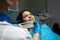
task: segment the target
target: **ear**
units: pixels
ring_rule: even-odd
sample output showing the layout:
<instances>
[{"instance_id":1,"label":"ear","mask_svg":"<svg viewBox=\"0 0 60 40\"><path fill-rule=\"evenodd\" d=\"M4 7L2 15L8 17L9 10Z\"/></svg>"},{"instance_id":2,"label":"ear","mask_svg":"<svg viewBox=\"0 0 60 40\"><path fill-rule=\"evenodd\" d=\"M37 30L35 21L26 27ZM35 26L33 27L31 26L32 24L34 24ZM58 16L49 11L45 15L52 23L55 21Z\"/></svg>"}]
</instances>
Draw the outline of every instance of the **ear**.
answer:
<instances>
[{"instance_id":1,"label":"ear","mask_svg":"<svg viewBox=\"0 0 60 40\"><path fill-rule=\"evenodd\" d=\"M9 5L10 5L14 4L19 3L19 0L6 0Z\"/></svg>"},{"instance_id":2,"label":"ear","mask_svg":"<svg viewBox=\"0 0 60 40\"><path fill-rule=\"evenodd\" d=\"M10 0L6 0L6 2L10 5L12 5L14 3Z\"/></svg>"}]
</instances>

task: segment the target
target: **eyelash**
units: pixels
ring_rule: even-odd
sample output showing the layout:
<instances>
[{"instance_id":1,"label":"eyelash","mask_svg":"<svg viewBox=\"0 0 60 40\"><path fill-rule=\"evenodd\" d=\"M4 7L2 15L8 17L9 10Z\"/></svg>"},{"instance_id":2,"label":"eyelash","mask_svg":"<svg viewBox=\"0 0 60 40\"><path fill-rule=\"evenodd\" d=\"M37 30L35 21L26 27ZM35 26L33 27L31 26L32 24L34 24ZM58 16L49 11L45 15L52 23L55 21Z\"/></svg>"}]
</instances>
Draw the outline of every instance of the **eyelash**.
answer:
<instances>
[{"instance_id":1,"label":"eyelash","mask_svg":"<svg viewBox=\"0 0 60 40\"><path fill-rule=\"evenodd\" d=\"M30 15L33 15L31 12Z\"/></svg>"},{"instance_id":2,"label":"eyelash","mask_svg":"<svg viewBox=\"0 0 60 40\"><path fill-rule=\"evenodd\" d=\"M25 18L29 15L26 15L22 18ZM33 15L31 12L30 15Z\"/></svg>"},{"instance_id":3,"label":"eyelash","mask_svg":"<svg viewBox=\"0 0 60 40\"><path fill-rule=\"evenodd\" d=\"M24 18L28 17L28 15L26 15L22 18Z\"/></svg>"}]
</instances>

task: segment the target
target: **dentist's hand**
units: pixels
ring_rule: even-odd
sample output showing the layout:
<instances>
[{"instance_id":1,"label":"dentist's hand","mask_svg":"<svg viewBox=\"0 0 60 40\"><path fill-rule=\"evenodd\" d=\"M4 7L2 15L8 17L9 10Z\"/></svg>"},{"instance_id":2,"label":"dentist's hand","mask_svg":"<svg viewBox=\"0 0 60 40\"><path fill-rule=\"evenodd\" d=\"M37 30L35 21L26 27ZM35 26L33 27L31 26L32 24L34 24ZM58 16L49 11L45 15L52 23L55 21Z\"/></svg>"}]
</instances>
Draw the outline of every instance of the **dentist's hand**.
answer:
<instances>
[{"instance_id":1,"label":"dentist's hand","mask_svg":"<svg viewBox=\"0 0 60 40\"><path fill-rule=\"evenodd\" d=\"M39 33L41 29L41 25L36 21L34 21L34 26L35 24L34 29L35 33Z\"/></svg>"}]
</instances>

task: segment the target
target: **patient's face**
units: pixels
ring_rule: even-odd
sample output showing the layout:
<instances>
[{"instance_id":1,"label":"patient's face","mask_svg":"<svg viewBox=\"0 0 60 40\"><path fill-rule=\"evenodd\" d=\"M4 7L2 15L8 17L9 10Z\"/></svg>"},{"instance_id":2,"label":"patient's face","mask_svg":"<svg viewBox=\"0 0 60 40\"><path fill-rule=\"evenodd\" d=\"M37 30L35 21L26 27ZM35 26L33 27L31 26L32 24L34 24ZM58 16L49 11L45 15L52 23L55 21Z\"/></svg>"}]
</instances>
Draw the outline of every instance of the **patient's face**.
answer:
<instances>
[{"instance_id":1,"label":"patient's face","mask_svg":"<svg viewBox=\"0 0 60 40\"><path fill-rule=\"evenodd\" d=\"M28 11L24 11L23 14L23 20L24 22L33 21L35 20L35 18L32 14L32 13Z\"/></svg>"}]
</instances>

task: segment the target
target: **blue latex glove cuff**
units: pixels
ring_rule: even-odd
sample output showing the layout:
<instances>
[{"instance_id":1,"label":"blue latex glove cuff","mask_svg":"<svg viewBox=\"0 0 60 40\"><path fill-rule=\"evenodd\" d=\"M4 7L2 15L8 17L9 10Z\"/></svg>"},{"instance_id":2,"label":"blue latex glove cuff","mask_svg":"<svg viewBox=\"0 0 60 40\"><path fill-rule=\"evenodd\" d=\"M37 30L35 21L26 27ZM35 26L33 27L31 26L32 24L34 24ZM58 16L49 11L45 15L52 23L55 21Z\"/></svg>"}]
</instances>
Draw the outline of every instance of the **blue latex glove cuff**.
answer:
<instances>
[{"instance_id":1,"label":"blue latex glove cuff","mask_svg":"<svg viewBox=\"0 0 60 40\"><path fill-rule=\"evenodd\" d=\"M32 36L36 33L40 33L41 27L41 25L36 21L34 21L34 26L35 24L34 28L30 33Z\"/></svg>"},{"instance_id":2,"label":"blue latex glove cuff","mask_svg":"<svg viewBox=\"0 0 60 40\"><path fill-rule=\"evenodd\" d=\"M34 29L35 33L40 33L41 27L41 25L36 21L34 21L34 26L35 24Z\"/></svg>"}]
</instances>

